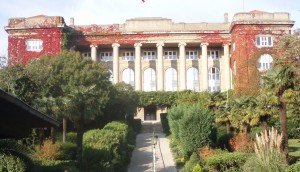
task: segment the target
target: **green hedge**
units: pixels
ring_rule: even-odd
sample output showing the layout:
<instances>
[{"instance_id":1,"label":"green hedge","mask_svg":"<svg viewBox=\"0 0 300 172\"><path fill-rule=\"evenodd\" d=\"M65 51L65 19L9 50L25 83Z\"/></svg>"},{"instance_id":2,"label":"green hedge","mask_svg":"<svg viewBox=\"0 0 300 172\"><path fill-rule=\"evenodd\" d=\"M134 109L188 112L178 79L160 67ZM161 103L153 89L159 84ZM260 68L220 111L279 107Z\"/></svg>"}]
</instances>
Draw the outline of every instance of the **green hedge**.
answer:
<instances>
[{"instance_id":1,"label":"green hedge","mask_svg":"<svg viewBox=\"0 0 300 172\"><path fill-rule=\"evenodd\" d=\"M167 115L169 114L165 113L161 113L160 115L162 127L163 129L163 131L167 136L170 135L170 128L168 122Z\"/></svg>"},{"instance_id":2,"label":"green hedge","mask_svg":"<svg viewBox=\"0 0 300 172\"><path fill-rule=\"evenodd\" d=\"M298 161L298 162L289 166L286 170L286 172L300 172L300 161Z\"/></svg>"},{"instance_id":3,"label":"green hedge","mask_svg":"<svg viewBox=\"0 0 300 172\"><path fill-rule=\"evenodd\" d=\"M248 158L251 154L238 152L233 152L235 153L223 153L214 155L206 159L205 162L206 168L208 168L210 172L211 171L242 171L243 166Z\"/></svg>"},{"instance_id":4,"label":"green hedge","mask_svg":"<svg viewBox=\"0 0 300 172\"><path fill-rule=\"evenodd\" d=\"M135 142L135 135L133 130L126 123L122 122L112 122L108 124L102 129L88 130L84 135L83 141L84 147L83 155L84 163L84 169L87 171L106 171L108 170L122 172L128 170L126 168L130 161L131 154L133 150Z\"/></svg>"}]
</instances>

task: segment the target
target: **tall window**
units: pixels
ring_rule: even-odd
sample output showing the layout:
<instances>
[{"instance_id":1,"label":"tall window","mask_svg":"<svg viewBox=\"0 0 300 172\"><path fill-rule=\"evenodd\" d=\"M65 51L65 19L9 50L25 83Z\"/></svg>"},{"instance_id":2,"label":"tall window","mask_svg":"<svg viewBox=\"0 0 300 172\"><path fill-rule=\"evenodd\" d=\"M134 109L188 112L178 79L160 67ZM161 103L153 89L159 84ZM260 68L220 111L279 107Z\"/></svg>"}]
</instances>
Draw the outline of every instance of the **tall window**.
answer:
<instances>
[{"instance_id":1,"label":"tall window","mask_svg":"<svg viewBox=\"0 0 300 172\"><path fill-rule=\"evenodd\" d=\"M196 68L192 67L193 68L189 68L187 71L187 75L186 77L187 83L187 89L190 90L199 91L199 83L198 70Z\"/></svg>"},{"instance_id":2,"label":"tall window","mask_svg":"<svg viewBox=\"0 0 300 172\"><path fill-rule=\"evenodd\" d=\"M165 72L165 91L177 91L177 73L176 69L172 68L168 68Z\"/></svg>"},{"instance_id":3,"label":"tall window","mask_svg":"<svg viewBox=\"0 0 300 172\"><path fill-rule=\"evenodd\" d=\"M256 45L260 47L272 47L273 45L273 38L270 36L257 36L256 39Z\"/></svg>"},{"instance_id":4,"label":"tall window","mask_svg":"<svg viewBox=\"0 0 300 172\"><path fill-rule=\"evenodd\" d=\"M124 70L123 73L122 78L124 82L131 85L132 86L133 86L135 85L134 80L134 71L132 69L128 68Z\"/></svg>"},{"instance_id":5,"label":"tall window","mask_svg":"<svg viewBox=\"0 0 300 172\"><path fill-rule=\"evenodd\" d=\"M126 51L122 53L122 60L125 61L134 61L134 52L132 51Z\"/></svg>"},{"instance_id":6,"label":"tall window","mask_svg":"<svg viewBox=\"0 0 300 172\"><path fill-rule=\"evenodd\" d=\"M186 51L186 59L189 60L197 60L198 58L198 51Z\"/></svg>"},{"instance_id":7,"label":"tall window","mask_svg":"<svg viewBox=\"0 0 300 172\"><path fill-rule=\"evenodd\" d=\"M100 55L101 61L113 61L113 57L112 52L101 52Z\"/></svg>"},{"instance_id":8,"label":"tall window","mask_svg":"<svg viewBox=\"0 0 300 172\"><path fill-rule=\"evenodd\" d=\"M143 59L146 60L150 61L151 60L155 60L156 59L156 55L155 51L144 51L143 54L144 54Z\"/></svg>"},{"instance_id":9,"label":"tall window","mask_svg":"<svg viewBox=\"0 0 300 172\"><path fill-rule=\"evenodd\" d=\"M26 40L25 45L26 43L26 50L28 51L32 51L41 52L39 51L43 50L43 41L41 40L35 39L37 40L33 39L29 39L31 40Z\"/></svg>"},{"instance_id":10,"label":"tall window","mask_svg":"<svg viewBox=\"0 0 300 172\"><path fill-rule=\"evenodd\" d=\"M219 51L217 50L209 50L208 53L208 58L214 60L219 60Z\"/></svg>"},{"instance_id":11,"label":"tall window","mask_svg":"<svg viewBox=\"0 0 300 172\"><path fill-rule=\"evenodd\" d=\"M147 68L144 72L144 91L156 91L156 75L155 70L151 68Z\"/></svg>"},{"instance_id":12,"label":"tall window","mask_svg":"<svg viewBox=\"0 0 300 172\"><path fill-rule=\"evenodd\" d=\"M208 75L209 80L208 87L209 87L209 91L212 92L216 92L220 91L220 72L218 68L212 67L214 68L210 68L209 71L209 77Z\"/></svg>"},{"instance_id":13,"label":"tall window","mask_svg":"<svg viewBox=\"0 0 300 172\"><path fill-rule=\"evenodd\" d=\"M113 74L112 70L109 69L109 75L110 73L109 80L111 82L113 82Z\"/></svg>"},{"instance_id":14,"label":"tall window","mask_svg":"<svg viewBox=\"0 0 300 172\"><path fill-rule=\"evenodd\" d=\"M164 54L164 59L171 60L176 60L177 58L177 52L175 51L165 51Z\"/></svg>"},{"instance_id":15,"label":"tall window","mask_svg":"<svg viewBox=\"0 0 300 172\"><path fill-rule=\"evenodd\" d=\"M268 70L271 66L273 61L273 57L272 59L271 55L267 54L262 54L259 59L258 62L258 69L259 71Z\"/></svg>"}]
</instances>

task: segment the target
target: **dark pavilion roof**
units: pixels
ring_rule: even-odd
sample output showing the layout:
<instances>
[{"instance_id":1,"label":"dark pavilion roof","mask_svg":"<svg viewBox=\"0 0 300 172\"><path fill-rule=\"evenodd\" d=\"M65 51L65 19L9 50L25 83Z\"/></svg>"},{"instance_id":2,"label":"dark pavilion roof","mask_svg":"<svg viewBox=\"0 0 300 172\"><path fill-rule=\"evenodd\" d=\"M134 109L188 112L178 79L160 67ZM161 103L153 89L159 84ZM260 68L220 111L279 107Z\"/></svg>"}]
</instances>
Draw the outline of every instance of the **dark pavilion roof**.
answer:
<instances>
[{"instance_id":1,"label":"dark pavilion roof","mask_svg":"<svg viewBox=\"0 0 300 172\"><path fill-rule=\"evenodd\" d=\"M30 133L32 128L54 127L59 125L58 121L57 121L52 117L44 114L38 111L30 106L19 99L15 97L0 89L0 138L18 138L27 137Z\"/></svg>"}]
</instances>

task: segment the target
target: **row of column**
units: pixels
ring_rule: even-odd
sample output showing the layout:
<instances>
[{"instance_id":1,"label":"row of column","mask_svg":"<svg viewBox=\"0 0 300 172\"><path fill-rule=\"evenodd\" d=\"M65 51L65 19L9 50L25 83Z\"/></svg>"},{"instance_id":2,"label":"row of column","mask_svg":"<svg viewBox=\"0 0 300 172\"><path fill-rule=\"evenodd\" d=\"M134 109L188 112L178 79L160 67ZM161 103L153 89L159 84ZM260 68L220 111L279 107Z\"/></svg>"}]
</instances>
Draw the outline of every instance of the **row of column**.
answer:
<instances>
[{"instance_id":1,"label":"row of column","mask_svg":"<svg viewBox=\"0 0 300 172\"><path fill-rule=\"evenodd\" d=\"M185 49L186 43L182 42L178 44L179 50L179 80L180 80L179 85L179 90L186 90L186 60ZM164 84L163 80L164 76L163 55L163 49L164 43L156 43L157 51L157 91L164 91L163 83ZM201 91L208 91L208 66L207 49L208 43L201 43L202 53L201 61L202 67L201 76L203 77L200 87ZM141 51L142 43L134 43L135 51L135 90L142 90L141 73ZM230 65L229 48L229 44L223 44L224 52L224 67L225 65L224 72L225 85L226 90L230 89ZM119 82L119 50L120 44L115 43L112 44L113 52L113 83L115 84ZM91 45L91 56L92 60L97 61L97 45Z\"/></svg>"}]
</instances>

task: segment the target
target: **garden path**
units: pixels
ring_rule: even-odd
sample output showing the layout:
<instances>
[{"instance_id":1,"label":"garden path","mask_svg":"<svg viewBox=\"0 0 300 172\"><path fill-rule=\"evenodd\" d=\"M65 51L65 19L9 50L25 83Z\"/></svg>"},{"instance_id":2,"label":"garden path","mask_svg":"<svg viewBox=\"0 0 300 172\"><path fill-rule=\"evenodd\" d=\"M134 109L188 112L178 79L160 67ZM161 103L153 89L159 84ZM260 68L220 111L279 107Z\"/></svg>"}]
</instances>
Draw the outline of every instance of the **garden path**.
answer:
<instances>
[{"instance_id":1,"label":"garden path","mask_svg":"<svg viewBox=\"0 0 300 172\"><path fill-rule=\"evenodd\" d=\"M155 168L156 172L177 172L175 165L170 149L169 145L169 141L163 132L160 121L153 121L149 122L142 122L142 132L137 135L136 141L136 145L131 158L131 162L128 169L128 172L154 172L153 157L153 131L158 136L157 143L155 146L155 163Z\"/></svg>"}]
</instances>

